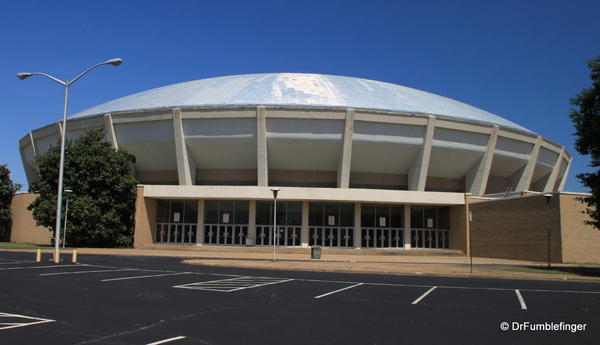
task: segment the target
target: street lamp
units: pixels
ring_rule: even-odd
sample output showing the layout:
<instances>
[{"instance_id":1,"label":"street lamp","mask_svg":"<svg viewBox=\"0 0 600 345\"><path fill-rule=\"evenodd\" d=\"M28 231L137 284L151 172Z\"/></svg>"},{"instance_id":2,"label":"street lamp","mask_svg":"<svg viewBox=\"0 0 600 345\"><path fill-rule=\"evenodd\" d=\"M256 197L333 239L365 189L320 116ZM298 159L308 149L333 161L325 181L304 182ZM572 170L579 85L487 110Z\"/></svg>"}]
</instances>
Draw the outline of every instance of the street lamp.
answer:
<instances>
[{"instance_id":1,"label":"street lamp","mask_svg":"<svg viewBox=\"0 0 600 345\"><path fill-rule=\"evenodd\" d=\"M64 192L66 195L66 200L65 215L65 219L63 231L63 249L65 248L66 242L67 229L68 215L69 195L69 194L73 193L73 191L69 189L65 189Z\"/></svg>"},{"instance_id":2,"label":"street lamp","mask_svg":"<svg viewBox=\"0 0 600 345\"><path fill-rule=\"evenodd\" d=\"M551 244L550 241L551 237L551 233L549 223L549 208L551 199L553 195L548 193L542 195L546 198L546 220L547 240L547 268L549 269L551 268L550 253L550 248Z\"/></svg>"},{"instance_id":3,"label":"street lamp","mask_svg":"<svg viewBox=\"0 0 600 345\"><path fill-rule=\"evenodd\" d=\"M104 65L118 66L124 61L119 58L114 58L101 63L95 64L84 71L71 80L64 81L45 73L37 72L33 73L25 72L17 73L17 77L22 80L35 75L38 75L46 77L60 84L65 87L63 120L62 125L62 133L60 158L59 175L57 198L57 205L55 229L55 247L54 262L59 264L60 235L60 231L62 207L62 200L64 167L65 141L67 130L66 126L67 116L68 94L69 87L94 68Z\"/></svg>"},{"instance_id":4,"label":"street lamp","mask_svg":"<svg viewBox=\"0 0 600 345\"><path fill-rule=\"evenodd\" d=\"M278 188L271 188L270 190L272 191L274 200L274 207L273 228L273 262L277 261L276 260L276 238L277 224L276 205L278 193L281 190Z\"/></svg>"}]
</instances>

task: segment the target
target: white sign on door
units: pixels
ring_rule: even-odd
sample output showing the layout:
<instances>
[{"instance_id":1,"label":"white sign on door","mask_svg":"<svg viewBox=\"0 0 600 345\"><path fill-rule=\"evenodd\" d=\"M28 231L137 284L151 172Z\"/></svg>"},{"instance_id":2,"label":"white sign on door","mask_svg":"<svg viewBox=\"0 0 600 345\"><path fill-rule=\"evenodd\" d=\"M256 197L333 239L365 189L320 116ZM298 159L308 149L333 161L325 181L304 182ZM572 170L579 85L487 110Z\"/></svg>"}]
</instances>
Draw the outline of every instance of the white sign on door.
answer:
<instances>
[{"instance_id":1,"label":"white sign on door","mask_svg":"<svg viewBox=\"0 0 600 345\"><path fill-rule=\"evenodd\" d=\"M178 212L174 212L173 217L173 221L176 222L180 222L180 213Z\"/></svg>"},{"instance_id":2,"label":"white sign on door","mask_svg":"<svg viewBox=\"0 0 600 345\"><path fill-rule=\"evenodd\" d=\"M433 218L427 218L427 227L429 228L433 228L434 224L434 222Z\"/></svg>"},{"instance_id":3,"label":"white sign on door","mask_svg":"<svg viewBox=\"0 0 600 345\"><path fill-rule=\"evenodd\" d=\"M335 217L334 215L330 215L329 217L328 215L328 225L332 226L335 225Z\"/></svg>"},{"instance_id":4,"label":"white sign on door","mask_svg":"<svg viewBox=\"0 0 600 345\"><path fill-rule=\"evenodd\" d=\"M228 213L223 213L222 216L222 223L227 224L230 222L230 214Z\"/></svg>"},{"instance_id":5,"label":"white sign on door","mask_svg":"<svg viewBox=\"0 0 600 345\"><path fill-rule=\"evenodd\" d=\"M386 217L379 217L379 226L381 227L385 227L386 225Z\"/></svg>"}]
</instances>

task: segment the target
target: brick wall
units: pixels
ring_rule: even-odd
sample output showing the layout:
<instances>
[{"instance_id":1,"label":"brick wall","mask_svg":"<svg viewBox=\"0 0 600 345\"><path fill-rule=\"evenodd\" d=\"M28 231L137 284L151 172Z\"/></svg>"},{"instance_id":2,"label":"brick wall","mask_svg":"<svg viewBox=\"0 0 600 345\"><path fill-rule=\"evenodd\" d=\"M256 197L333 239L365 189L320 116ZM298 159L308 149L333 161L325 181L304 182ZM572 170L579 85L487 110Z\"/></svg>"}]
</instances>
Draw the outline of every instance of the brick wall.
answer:
<instances>
[{"instance_id":1,"label":"brick wall","mask_svg":"<svg viewBox=\"0 0 600 345\"><path fill-rule=\"evenodd\" d=\"M142 248L151 246L153 244L153 240L156 218L156 208L157 202L153 199L144 198L144 186L138 186L137 193L135 217L134 240L134 248Z\"/></svg>"},{"instance_id":2,"label":"brick wall","mask_svg":"<svg viewBox=\"0 0 600 345\"><path fill-rule=\"evenodd\" d=\"M589 218L584 212L587 206L576 199L582 196L565 194L561 194L560 199L561 209L560 209L562 233L563 253L563 262L590 263L600 263L600 230L594 228L590 225L584 224Z\"/></svg>"},{"instance_id":3,"label":"brick wall","mask_svg":"<svg viewBox=\"0 0 600 345\"><path fill-rule=\"evenodd\" d=\"M48 228L37 226L31 212L26 208L37 198L37 194L29 193L22 193L15 195L12 201L11 206L12 223L10 241L16 243L50 244L53 234Z\"/></svg>"}]
</instances>

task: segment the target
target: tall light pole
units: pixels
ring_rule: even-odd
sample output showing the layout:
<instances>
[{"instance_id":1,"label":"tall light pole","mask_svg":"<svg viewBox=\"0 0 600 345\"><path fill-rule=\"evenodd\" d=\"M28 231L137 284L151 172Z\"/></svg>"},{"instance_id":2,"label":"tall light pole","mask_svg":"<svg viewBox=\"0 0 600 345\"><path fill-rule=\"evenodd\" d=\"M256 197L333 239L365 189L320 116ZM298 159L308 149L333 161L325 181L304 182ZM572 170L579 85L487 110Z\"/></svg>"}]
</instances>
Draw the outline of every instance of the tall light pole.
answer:
<instances>
[{"instance_id":1,"label":"tall light pole","mask_svg":"<svg viewBox=\"0 0 600 345\"><path fill-rule=\"evenodd\" d=\"M66 200L65 215L65 219L63 231L63 244L62 246L64 250L66 243L67 226L68 218L69 193L70 194L74 192L73 191L69 189L65 189L64 191L66 194Z\"/></svg>"},{"instance_id":2,"label":"tall light pole","mask_svg":"<svg viewBox=\"0 0 600 345\"><path fill-rule=\"evenodd\" d=\"M66 126L67 116L68 95L69 87L94 68L104 65L109 65L118 66L124 61L119 58L114 58L101 63L95 64L84 71L71 80L64 81L45 73L38 72L32 73L25 72L17 73L17 77L22 80L35 75L38 75L46 77L60 84L65 87L64 100L64 106L62 128L61 150L60 157L59 176L57 198L57 204L55 230L55 247L54 262L59 264L60 260L59 254L60 246L60 231L62 207L64 165L65 145L65 141L67 130Z\"/></svg>"},{"instance_id":3,"label":"tall light pole","mask_svg":"<svg viewBox=\"0 0 600 345\"><path fill-rule=\"evenodd\" d=\"M276 208L277 198L278 192L281 190L278 188L271 188L270 190L272 191L274 200L274 207L273 228L273 262L277 261L276 260L276 237L277 221Z\"/></svg>"},{"instance_id":4,"label":"tall light pole","mask_svg":"<svg viewBox=\"0 0 600 345\"><path fill-rule=\"evenodd\" d=\"M547 241L547 268L550 269L551 267L550 251L551 247L551 233L549 223L549 208L551 199L553 195L548 193L542 195L545 197L546 203L546 219Z\"/></svg>"}]
</instances>

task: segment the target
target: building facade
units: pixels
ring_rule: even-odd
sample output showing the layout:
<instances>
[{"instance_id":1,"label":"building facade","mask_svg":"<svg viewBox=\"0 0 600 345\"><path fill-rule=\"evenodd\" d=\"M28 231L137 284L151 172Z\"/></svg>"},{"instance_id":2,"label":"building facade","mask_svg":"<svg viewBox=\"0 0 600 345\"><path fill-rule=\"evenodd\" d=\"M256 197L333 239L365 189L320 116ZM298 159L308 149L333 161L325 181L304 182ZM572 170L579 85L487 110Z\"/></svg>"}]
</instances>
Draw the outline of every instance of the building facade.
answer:
<instances>
[{"instance_id":1,"label":"building facade","mask_svg":"<svg viewBox=\"0 0 600 345\"><path fill-rule=\"evenodd\" d=\"M67 137L74 138L91 128L104 128L107 139L115 149L125 149L136 156L135 174L139 181L135 241L136 248L158 245L266 246L307 247L315 245L334 248L451 249L468 252L468 204L471 197L521 194L525 192L558 193L563 190L572 158L564 147L499 116L451 99L398 85L356 78L311 74L282 73L231 76L193 81L145 91L97 106L70 117L67 126ZM29 132L18 144L29 181L36 177L34 157L45 152L63 133L60 122ZM271 190L279 187L276 232L273 231L273 195Z\"/></svg>"}]
</instances>

